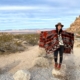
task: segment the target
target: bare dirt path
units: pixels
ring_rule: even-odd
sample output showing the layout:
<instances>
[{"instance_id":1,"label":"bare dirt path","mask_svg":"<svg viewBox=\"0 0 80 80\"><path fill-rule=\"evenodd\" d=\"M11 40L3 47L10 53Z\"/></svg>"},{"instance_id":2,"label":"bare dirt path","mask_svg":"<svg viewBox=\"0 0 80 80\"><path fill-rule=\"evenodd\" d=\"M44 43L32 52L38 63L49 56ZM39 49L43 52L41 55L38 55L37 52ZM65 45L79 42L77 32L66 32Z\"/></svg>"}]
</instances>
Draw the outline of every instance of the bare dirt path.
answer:
<instances>
[{"instance_id":1,"label":"bare dirt path","mask_svg":"<svg viewBox=\"0 0 80 80\"><path fill-rule=\"evenodd\" d=\"M33 46L35 47L30 47L29 50L24 51L24 52L12 54L8 55L0 56L0 68L1 72L5 73L6 72L14 72L20 69L26 69L31 67L32 62L34 59L35 58L38 56L38 52L39 52L38 46Z\"/></svg>"}]
</instances>

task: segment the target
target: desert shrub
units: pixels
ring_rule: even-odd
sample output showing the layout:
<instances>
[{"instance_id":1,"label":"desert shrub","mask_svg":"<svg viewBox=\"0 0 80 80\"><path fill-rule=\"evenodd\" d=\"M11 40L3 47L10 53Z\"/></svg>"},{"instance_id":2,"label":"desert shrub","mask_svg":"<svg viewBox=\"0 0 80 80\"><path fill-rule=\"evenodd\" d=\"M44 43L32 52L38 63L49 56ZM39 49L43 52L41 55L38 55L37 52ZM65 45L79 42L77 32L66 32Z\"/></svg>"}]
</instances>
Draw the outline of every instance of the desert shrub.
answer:
<instances>
[{"instance_id":1,"label":"desert shrub","mask_svg":"<svg viewBox=\"0 0 80 80\"><path fill-rule=\"evenodd\" d=\"M26 40L29 44L33 45L37 45L39 38L39 34L26 34L28 35L24 35L24 40Z\"/></svg>"},{"instance_id":2,"label":"desert shrub","mask_svg":"<svg viewBox=\"0 0 80 80\"><path fill-rule=\"evenodd\" d=\"M0 45L0 54L10 54L11 53L20 52L25 50L24 46L18 45L14 43L16 42L5 42L5 43Z\"/></svg>"},{"instance_id":3,"label":"desert shrub","mask_svg":"<svg viewBox=\"0 0 80 80\"><path fill-rule=\"evenodd\" d=\"M5 33L1 35L0 36L0 53L2 53L7 52L5 51L10 49L10 47L11 43L9 43L13 41L13 35L9 34L5 34Z\"/></svg>"},{"instance_id":4,"label":"desert shrub","mask_svg":"<svg viewBox=\"0 0 80 80\"><path fill-rule=\"evenodd\" d=\"M0 54L5 54L14 53L18 51L23 51L25 49L23 45L22 47L21 41L18 41L14 40L14 36L11 34L6 34L4 33L0 35Z\"/></svg>"},{"instance_id":5,"label":"desert shrub","mask_svg":"<svg viewBox=\"0 0 80 80\"><path fill-rule=\"evenodd\" d=\"M76 32L80 35L80 31ZM75 36L78 38L80 38L80 36Z\"/></svg>"},{"instance_id":6,"label":"desert shrub","mask_svg":"<svg viewBox=\"0 0 80 80\"><path fill-rule=\"evenodd\" d=\"M78 31L78 34L80 34L80 31Z\"/></svg>"},{"instance_id":7,"label":"desert shrub","mask_svg":"<svg viewBox=\"0 0 80 80\"><path fill-rule=\"evenodd\" d=\"M25 34L17 34L13 36L15 37L13 38L19 39L23 39L24 35Z\"/></svg>"},{"instance_id":8,"label":"desert shrub","mask_svg":"<svg viewBox=\"0 0 80 80\"><path fill-rule=\"evenodd\" d=\"M36 45L38 42L39 38L39 34L35 34L37 33L33 34L20 34L14 35L14 38L23 40L27 42L28 44L32 45Z\"/></svg>"},{"instance_id":9,"label":"desert shrub","mask_svg":"<svg viewBox=\"0 0 80 80\"><path fill-rule=\"evenodd\" d=\"M30 45L37 45L39 38L39 34L19 34L15 35L11 34L7 34L3 33L4 34L0 35L0 53L13 53L19 51L24 51L25 49L25 48L23 44L23 43L25 40L27 44L25 44L25 45L29 44Z\"/></svg>"},{"instance_id":10,"label":"desert shrub","mask_svg":"<svg viewBox=\"0 0 80 80\"><path fill-rule=\"evenodd\" d=\"M75 36L78 38L80 38L80 36Z\"/></svg>"},{"instance_id":11,"label":"desert shrub","mask_svg":"<svg viewBox=\"0 0 80 80\"><path fill-rule=\"evenodd\" d=\"M22 42L20 41L15 41L14 44L18 46L22 46Z\"/></svg>"},{"instance_id":12,"label":"desert shrub","mask_svg":"<svg viewBox=\"0 0 80 80\"><path fill-rule=\"evenodd\" d=\"M4 34L0 36L0 40L1 44L3 42L8 42L13 40L13 35L9 35L11 34L7 35L9 34Z\"/></svg>"}]
</instances>

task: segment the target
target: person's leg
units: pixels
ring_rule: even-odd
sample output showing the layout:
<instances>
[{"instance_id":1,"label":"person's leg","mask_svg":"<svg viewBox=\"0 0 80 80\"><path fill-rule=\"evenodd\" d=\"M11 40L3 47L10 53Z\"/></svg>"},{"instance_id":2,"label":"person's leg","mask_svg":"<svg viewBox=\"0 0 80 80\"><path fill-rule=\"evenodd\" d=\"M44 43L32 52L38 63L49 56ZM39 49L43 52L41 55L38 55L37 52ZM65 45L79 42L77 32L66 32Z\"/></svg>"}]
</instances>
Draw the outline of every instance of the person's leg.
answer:
<instances>
[{"instance_id":1,"label":"person's leg","mask_svg":"<svg viewBox=\"0 0 80 80\"><path fill-rule=\"evenodd\" d=\"M64 46L61 46L59 51L60 55L59 53L60 57L60 62L58 63L62 64L63 58Z\"/></svg>"},{"instance_id":2,"label":"person's leg","mask_svg":"<svg viewBox=\"0 0 80 80\"><path fill-rule=\"evenodd\" d=\"M59 62L58 69L62 68L61 67L61 63L62 65L63 58L64 46L60 46L59 53Z\"/></svg>"},{"instance_id":3,"label":"person's leg","mask_svg":"<svg viewBox=\"0 0 80 80\"><path fill-rule=\"evenodd\" d=\"M57 64L58 56L58 48L55 52L54 50L54 56L55 68L57 68Z\"/></svg>"}]
</instances>

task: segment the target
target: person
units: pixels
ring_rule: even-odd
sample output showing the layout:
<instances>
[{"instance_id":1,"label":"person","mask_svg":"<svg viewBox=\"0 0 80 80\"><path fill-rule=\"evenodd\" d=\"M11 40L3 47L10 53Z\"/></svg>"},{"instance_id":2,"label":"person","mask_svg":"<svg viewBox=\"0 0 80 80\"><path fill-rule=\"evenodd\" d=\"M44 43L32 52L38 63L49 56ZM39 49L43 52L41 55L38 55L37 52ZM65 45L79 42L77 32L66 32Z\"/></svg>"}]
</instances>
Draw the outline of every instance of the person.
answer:
<instances>
[{"instance_id":1,"label":"person","mask_svg":"<svg viewBox=\"0 0 80 80\"><path fill-rule=\"evenodd\" d=\"M41 31L40 35L39 46L40 47L45 48L47 55L49 53L53 53L54 57L54 65L55 69L56 69L60 70L61 68L61 67L63 60L63 53L65 53L69 54L73 52L74 38L74 33L66 32L68 31L63 30L64 25L59 22L60 23L58 23L55 25L56 29L55 30L45 31ZM58 59L58 57L59 58L59 62ZM58 56L59 53L59 57Z\"/></svg>"},{"instance_id":2,"label":"person","mask_svg":"<svg viewBox=\"0 0 80 80\"><path fill-rule=\"evenodd\" d=\"M63 25L60 23L59 23L55 25L57 34L58 36L59 43L60 47L56 50L54 52L54 57L55 65L55 69L56 69L60 70L63 59L64 46L64 45L61 34L63 30L62 29L64 25ZM59 54L59 64L58 61L58 52Z\"/></svg>"}]
</instances>

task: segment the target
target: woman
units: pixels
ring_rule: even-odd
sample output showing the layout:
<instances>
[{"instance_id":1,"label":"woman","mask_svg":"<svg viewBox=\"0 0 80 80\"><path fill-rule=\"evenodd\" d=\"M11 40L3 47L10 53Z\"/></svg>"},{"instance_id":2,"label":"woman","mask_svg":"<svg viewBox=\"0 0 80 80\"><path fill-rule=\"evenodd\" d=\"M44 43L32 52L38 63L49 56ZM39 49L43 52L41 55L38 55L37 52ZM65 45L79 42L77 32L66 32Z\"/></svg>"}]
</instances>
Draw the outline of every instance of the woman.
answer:
<instances>
[{"instance_id":1,"label":"woman","mask_svg":"<svg viewBox=\"0 0 80 80\"><path fill-rule=\"evenodd\" d=\"M71 54L69 53L71 53L73 49L74 39L74 34L69 32L63 31L62 29L64 25L63 25L60 23L59 23L55 25L56 29L57 30L45 31L41 31L40 35L39 46L40 47L45 48L47 54L48 53L54 53L54 57L55 65L54 64L55 68L56 69L60 70L63 59L63 53ZM58 60L58 53L59 55L59 63Z\"/></svg>"},{"instance_id":2,"label":"woman","mask_svg":"<svg viewBox=\"0 0 80 80\"><path fill-rule=\"evenodd\" d=\"M54 25L56 26L56 30L58 37L60 47L56 50L54 52L54 57L55 65L55 69L59 69L60 70L63 58L64 46L64 45L61 34L62 32L63 25L60 23L56 24L58 25ZM59 63L57 63L58 59L58 52L59 54Z\"/></svg>"}]
</instances>

